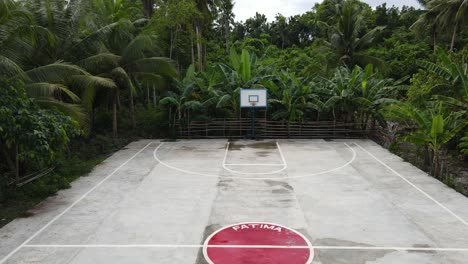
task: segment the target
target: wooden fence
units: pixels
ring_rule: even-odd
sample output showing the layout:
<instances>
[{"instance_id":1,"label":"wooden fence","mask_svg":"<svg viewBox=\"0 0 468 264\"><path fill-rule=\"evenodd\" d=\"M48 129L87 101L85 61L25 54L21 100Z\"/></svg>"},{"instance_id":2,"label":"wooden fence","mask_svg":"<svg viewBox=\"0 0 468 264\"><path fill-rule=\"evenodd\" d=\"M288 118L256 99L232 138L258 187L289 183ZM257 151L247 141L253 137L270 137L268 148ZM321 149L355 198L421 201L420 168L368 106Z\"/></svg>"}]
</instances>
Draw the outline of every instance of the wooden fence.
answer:
<instances>
[{"instance_id":1,"label":"wooden fence","mask_svg":"<svg viewBox=\"0 0 468 264\"><path fill-rule=\"evenodd\" d=\"M275 121L271 121L263 119L258 119L255 123L256 137L261 139L280 138L305 139L310 139L321 138L325 139L344 138L361 138L366 137L369 131L361 128L360 124L353 124L329 121L311 122L291 122L288 126L287 122ZM184 125L179 122L175 124L175 129L176 137L181 139L214 138L230 138L234 139L251 138L251 119L215 119L210 121L192 121L189 125Z\"/></svg>"}]
</instances>

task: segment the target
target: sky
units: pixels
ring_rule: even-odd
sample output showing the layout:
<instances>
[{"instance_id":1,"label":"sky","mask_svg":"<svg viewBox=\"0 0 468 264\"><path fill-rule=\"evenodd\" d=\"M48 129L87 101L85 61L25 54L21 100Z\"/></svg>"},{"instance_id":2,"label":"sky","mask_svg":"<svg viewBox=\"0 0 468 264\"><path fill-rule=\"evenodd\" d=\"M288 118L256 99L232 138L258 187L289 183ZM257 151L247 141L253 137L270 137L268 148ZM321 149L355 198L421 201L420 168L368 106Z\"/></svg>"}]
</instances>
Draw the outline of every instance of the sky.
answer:
<instances>
[{"instance_id":1,"label":"sky","mask_svg":"<svg viewBox=\"0 0 468 264\"><path fill-rule=\"evenodd\" d=\"M280 13L287 17L292 15L301 14L309 10L318 2L322 2L322 0L234 0L235 3L234 12L236 16L236 21L244 21L248 18L253 17L257 11L258 12L266 15L270 21L274 20L275 14ZM360 0L366 2L373 7L375 7L386 2L388 7L391 7L392 5L399 6L407 5L419 7L419 5L416 0Z\"/></svg>"}]
</instances>

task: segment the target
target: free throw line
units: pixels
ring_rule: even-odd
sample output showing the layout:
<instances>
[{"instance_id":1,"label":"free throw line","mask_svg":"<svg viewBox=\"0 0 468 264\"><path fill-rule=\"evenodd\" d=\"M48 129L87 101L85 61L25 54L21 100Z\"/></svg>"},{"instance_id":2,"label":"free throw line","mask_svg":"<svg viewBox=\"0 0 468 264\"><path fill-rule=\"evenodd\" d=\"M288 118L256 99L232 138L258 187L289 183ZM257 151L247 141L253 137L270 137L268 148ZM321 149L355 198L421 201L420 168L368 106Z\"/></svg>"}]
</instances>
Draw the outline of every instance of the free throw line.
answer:
<instances>
[{"instance_id":1,"label":"free throw line","mask_svg":"<svg viewBox=\"0 0 468 264\"><path fill-rule=\"evenodd\" d=\"M374 250L397 251L434 251L457 252L468 252L468 248L449 248L403 247L382 247L376 246L377 247L368 246L370 247L354 246L289 246L267 245L201 245L189 244L185 245L167 244L147 244L109 245L105 244L83 245L57 245L53 244L49 245L41 245L43 244L33 245L29 244L22 247L27 248L99 248L170 248L201 248L205 247L214 248L238 248L283 249L313 249L336 250Z\"/></svg>"}]
</instances>

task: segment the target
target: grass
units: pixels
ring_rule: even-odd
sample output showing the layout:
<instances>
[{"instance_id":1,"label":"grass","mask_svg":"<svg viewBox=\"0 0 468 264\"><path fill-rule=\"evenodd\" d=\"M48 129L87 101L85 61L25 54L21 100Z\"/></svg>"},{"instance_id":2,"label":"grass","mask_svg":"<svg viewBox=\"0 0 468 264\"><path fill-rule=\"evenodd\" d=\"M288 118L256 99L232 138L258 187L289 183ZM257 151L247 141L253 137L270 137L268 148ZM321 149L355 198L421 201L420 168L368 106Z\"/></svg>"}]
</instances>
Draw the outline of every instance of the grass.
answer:
<instances>
[{"instance_id":1,"label":"grass","mask_svg":"<svg viewBox=\"0 0 468 264\"><path fill-rule=\"evenodd\" d=\"M72 182L78 178L91 172L94 167L106 159L107 155L100 155L94 158L84 160L75 156L69 159L59 161L55 170L53 173L19 188L11 188L6 191L6 199L0 203L0 227L1 227L18 217L26 217L31 216L28 211L46 198L54 195L60 190L70 188Z\"/></svg>"},{"instance_id":2,"label":"grass","mask_svg":"<svg viewBox=\"0 0 468 264\"><path fill-rule=\"evenodd\" d=\"M2 197L0 199L0 228L19 217L28 217L33 215L27 212L48 197L56 195L59 190L70 188L72 182L82 176L86 175L93 170L94 167L106 159L110 154L119 150L130 142L132 138L122 138L114 140L109 136L105 135L100 135L88 138L73 141L70 145L70 150L68 155L56 161L56 169L50 174L23 186L18 188L14 187L3 189Z\"/></svg>"}]
</instances>

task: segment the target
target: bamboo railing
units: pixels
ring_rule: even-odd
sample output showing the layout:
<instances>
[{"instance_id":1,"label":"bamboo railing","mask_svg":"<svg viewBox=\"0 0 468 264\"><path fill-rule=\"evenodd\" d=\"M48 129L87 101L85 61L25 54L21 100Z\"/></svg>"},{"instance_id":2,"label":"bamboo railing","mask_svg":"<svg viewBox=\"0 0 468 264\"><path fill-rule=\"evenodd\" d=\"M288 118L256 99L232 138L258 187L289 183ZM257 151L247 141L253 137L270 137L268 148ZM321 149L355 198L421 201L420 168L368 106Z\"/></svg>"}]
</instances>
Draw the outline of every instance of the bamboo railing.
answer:
<instances>
[{"instance_id":1,"label":"bamboo railing","mask_svg":"<svg viewBox=\"0 0 468 264\"><path fill-rule=\"evenodd\" d=\"M368 130L361 129L361 124L328 121L310 122L293 122L289 123L280 121L272 121L260 119L255 122L256 137L264 139L279 138L311 139L322 138L326 139L343 138L362 138L367 136ZM251 120L247 118L245 119L214 119L210 121L193 121L186 125L182 125L179 121L175 125L176 137L184 139L209 138L231 138L236 139L249 138L251 135Z\"/></svg>"}]
</instances>

